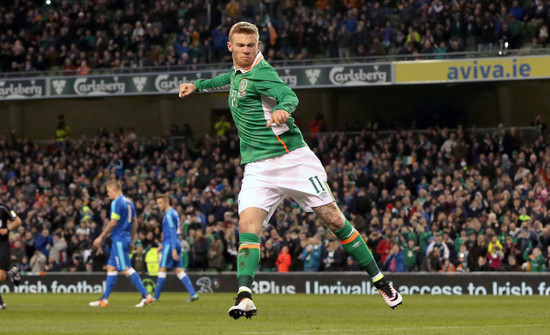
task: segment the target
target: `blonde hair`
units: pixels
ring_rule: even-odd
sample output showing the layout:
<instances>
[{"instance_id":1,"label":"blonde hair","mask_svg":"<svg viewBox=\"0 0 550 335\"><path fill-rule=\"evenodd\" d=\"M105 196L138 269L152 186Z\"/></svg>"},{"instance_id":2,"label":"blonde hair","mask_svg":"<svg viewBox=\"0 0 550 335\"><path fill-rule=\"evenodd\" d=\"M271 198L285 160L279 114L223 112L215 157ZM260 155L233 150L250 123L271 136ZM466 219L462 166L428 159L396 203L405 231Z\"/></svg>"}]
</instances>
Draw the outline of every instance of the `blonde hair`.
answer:
<instances>
[{"instance_id":1,"label":"blonde hair","mask_svg":"<svg viewBox=\"0 0 550 335\"><path fill-rule=\"evenodd\" d=\"M242 21L237 23L232 26L229 32L229 39L231 42L232 35L237 33L242 34L249 34L254 35L256 36L256 40L258 43L259 39L259 33L258 29L255 25L248 22Z\"/></svg>"},{"instance_id":2,"label":"blonde hair","mask_svg":"<svg viewBox=\"0 0 550 335\"><path fill-rule=\"evenodd\" d=\"M121 185L120 181L113 179L108 181L107 181L105 185L107 189L108 188L112 188L116 190L120 190L122 189L122 185Z\"/></svg>"},{"instance_id":3,"label":"blonde hair","mask_svg":"<svg viewBox=\"0 0 550 335\"><path fill-rule=\"evenodd\" d=\"M169 201L169 197L168 193L160 193L155 196L155 198L156 200L161 199L168 201Z\"/></svg>"}]
</instances>

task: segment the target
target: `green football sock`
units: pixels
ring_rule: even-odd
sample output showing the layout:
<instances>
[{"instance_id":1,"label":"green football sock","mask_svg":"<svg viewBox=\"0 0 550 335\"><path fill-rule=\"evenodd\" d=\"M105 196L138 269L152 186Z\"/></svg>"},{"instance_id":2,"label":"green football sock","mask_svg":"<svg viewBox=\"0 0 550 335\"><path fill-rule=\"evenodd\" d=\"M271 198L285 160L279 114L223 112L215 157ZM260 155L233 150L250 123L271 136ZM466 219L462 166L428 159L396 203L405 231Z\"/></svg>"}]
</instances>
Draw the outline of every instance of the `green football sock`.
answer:
<instances>
[{"instance_id":1,"label":"green football sock","mask_svg":"<svg viewBox=\"0 0 550 335\"><path fill-rule=\"evenodd\" d=\"M366 271L375 282L383 278L383 277L375 261L373 256L362 237L353 227L350 222L346 220L344 227L334 233L341 243L346 252L354 258L358 262L362 269Z\"/></svg>"},{"instance_id":2,"label":"green football sock","mask_svg":"<svg viewBox=\"0 0 550 335\"><path fill-rule=\"evenodd\" d=\"M237 262L237 278L239 287L239 291L241 291L245 288L251 289L255 273L260 261L260 240L258 235L250 233L239 233L239 246Z\"/></svg>"}]
</instances>

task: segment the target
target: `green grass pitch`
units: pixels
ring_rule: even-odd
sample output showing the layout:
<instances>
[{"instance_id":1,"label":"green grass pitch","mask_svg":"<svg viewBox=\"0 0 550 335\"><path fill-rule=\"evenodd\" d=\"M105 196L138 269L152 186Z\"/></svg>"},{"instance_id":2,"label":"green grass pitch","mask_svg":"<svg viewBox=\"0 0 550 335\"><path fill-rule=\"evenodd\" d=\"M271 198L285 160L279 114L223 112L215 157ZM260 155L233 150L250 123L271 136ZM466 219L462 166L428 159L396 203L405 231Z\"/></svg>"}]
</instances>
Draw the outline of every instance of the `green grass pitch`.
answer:
<instances>
[{"instance_id":1,"label":"green grass pitch","mask_svg":"<svg viewBox=\"0 0 550 335\"><path fill-rule=\"evenodd\" d=\"M0 334L202 334L260 335L265 334L433 334L546 334L550 332L550 302L548 297L448 296L404 296L404 304L394 311L388 308L379 296L307 295L255 295L255 301L259 315L251 319L242 318L236 321L227 316L227 311L233 302L231 293L202 294L198 302L186 303L187 294L164 293L159 301L140 309L134 307L139 297L137 293L126 293L114 292L109 300L110 306L106 308L89 307L87 303L98 298L95 294L3 294L8 309L0 311Z\"/></svg>"}]
</instances>

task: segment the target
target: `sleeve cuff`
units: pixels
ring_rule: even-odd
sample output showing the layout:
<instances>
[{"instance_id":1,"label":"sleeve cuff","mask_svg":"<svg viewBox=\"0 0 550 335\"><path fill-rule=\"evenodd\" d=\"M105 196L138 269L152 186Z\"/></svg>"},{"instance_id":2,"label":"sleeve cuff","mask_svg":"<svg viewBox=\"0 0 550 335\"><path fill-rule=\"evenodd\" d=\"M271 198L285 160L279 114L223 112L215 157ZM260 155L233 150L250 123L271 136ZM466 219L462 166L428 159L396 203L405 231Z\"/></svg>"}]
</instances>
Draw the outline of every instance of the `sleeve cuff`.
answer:
<instances>
[{"instance_id":1,"label":"sleeve cuff","mask_svg":"<svg viewBox=\"0 0 550 335\"><path fill-rule=\"evenodd\" d=\"M196 92L200 91L202 88L199 81L196 81L192 84L194 84L196 88Z\"/></svg>"}]
</instances>

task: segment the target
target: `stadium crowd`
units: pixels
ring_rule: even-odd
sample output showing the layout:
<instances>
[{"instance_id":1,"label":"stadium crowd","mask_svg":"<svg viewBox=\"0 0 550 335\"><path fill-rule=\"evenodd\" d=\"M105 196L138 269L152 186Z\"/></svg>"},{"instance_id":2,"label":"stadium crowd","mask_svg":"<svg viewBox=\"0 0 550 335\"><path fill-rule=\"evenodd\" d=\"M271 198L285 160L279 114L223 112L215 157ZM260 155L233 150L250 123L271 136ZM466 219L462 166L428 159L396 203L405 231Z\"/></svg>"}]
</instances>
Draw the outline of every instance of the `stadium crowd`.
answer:
<instances>
[{"instance_id":1,"label":"stadium crowd","mask_svg":"<svg viewBox=\"0 0 550 335\"><path fill-rule=\"evenodd\" d=\"M536 140L527 142L516 129L499 126L495 133L480 133L460 127L455 130L431 128L423 132L397 130L385 135L373 131L324 133L312 133L309 143L325 166L333 195L349 219L367 242L381 268L386 271L550 271L550 180L547 176L550 166L550 150L546 125L539 116L534 123L540 133ZM157 265L162 214L155 205L154 194L170 191L172 205L181 216L184 265L191 270L235 270L237 244L237 198L243 173L240 163L238 138L228 121L222 118L215 126L216 134L195 138L188 127L173 126L170 135L184 140L155 139L139 140L133 131L120 129L112 132L101 129L96 136L75 139L63 138L46 145L40 145L8 135L0 135L0 202L11 206L22 219L23 225L10 233L13 263L25 271L102 271L108 257L108 242L102 249L92 249L91 244L108 220L110 204L104 185L106 179L117 178L123 181L123 192L135 202L139 227L132 258L136 270L154 272ZM304 212L288 197L281 204L261 236L261 271L359 271L358 265L347 255L331 232L323 227L313 214ZM318 119L309 125L318 130Z\"/></svg>"},{"instance_id":2,"label":"stadium crowd","mask_svg":"<svg viewBox=\"0 0 550 335\"><path fill-rule=\"evenodd\" d=\"M387 0L381 1L347 0L330 2L326 0L262 0L259 5L249 0L235 1L150 0L146 1L124 0L47 1L5 0L0 7L0 71L5 72L59 70L65 75L85 75L98 68L136 68L152 66L182 66L194 70L202 64L231 60L226 46L228 29L236 21L243 20L257 24L263 32L264 52L268 60L297 60L325 57L345 59L352 57L377 56L389 54L409 55L413 59L421 54L436 57L447 57L446 53L477 50L489 51L501 47L506 42L513 49L536 45L546 47L548 42L549 6L547 1L490 1L480 2L472 0Z\"/></svg>"}]
</instances>

